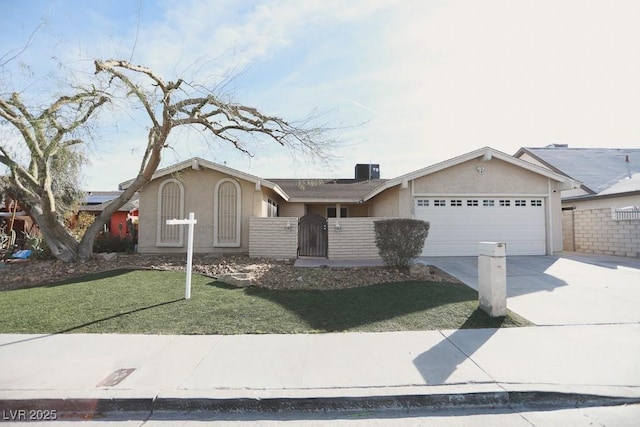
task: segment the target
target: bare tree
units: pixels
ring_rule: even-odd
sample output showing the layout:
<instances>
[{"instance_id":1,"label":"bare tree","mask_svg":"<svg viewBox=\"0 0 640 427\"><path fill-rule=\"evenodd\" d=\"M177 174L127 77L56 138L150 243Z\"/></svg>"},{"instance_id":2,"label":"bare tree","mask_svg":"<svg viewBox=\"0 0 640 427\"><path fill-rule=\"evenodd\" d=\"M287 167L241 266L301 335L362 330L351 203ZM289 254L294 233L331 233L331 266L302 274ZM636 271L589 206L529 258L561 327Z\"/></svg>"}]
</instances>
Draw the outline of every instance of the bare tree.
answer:
<instances>
[{"instance_id":1,"label":"bare tree","mask_svg":"<svg viewBox=\"0 0 640 427\"><path fill-rule=\"evenodd\" d=\"M110 96L114 97L120 88L127 96L140 104L150 123L146 144L137 175L120 195L108 204L78 243L66 230L57 216L49 175L51 157L58 150L68 149L81 141L75 139L63 140L65 136L87 121L93 112L110 98L96 92L80 92L76 96L62 98L38 117L32 117L16 95L0 103L0 116L17 128L30 150L32 161L29 170L22 168L0 145L0 161L9 167L16 185L28 194L34 216L55 256L65 261L84 260L91 257L95 237L115 212L131 199L133 195L151 180L161 161L163 151L169 147L169 138L175 127L194 126L217 141L229 144L248 155L252 155L241 141L243 137L263 137L282 146L297 150L314 157L324 157L330 141L326 139L327 128L311 125L311 120L300 124L293 124L278 117L267 115L255 108L222 100L211 92L204 92L201 87L187 83L183 80L166 81L150 69L119 60L95 61L95 75L107 77ZM57 119L58 104L72 105L76 102L77 112L84 111L82 115L63 126ZM41 123L47 123L51 130L43 133Z\"/></svg>"},{"instance_id":2,"label":"bare tree","mask_svg":"<svg viewBox=\"0 0 640 427\"><path fill-rule=\"evenodd\" d=\"M53 254L58 258L67 261L76 260L78 252L78 243L65 227L61 216L75 197L77 180L82 152L76 148L84 141L77 137L77 131L86 124L99 107L108 102L109 98L94 88L90 90L80 90L72 96L62 96L37 114L32 113L18 93L14 93L5 99L0 96L0 118L16 130L27 151L28 162L20 162L20 150L12 150L9 140L0 140L0 162L10 170L6 178L14 193L18 196L38 225Z\"/></svg>"}]
</instances>

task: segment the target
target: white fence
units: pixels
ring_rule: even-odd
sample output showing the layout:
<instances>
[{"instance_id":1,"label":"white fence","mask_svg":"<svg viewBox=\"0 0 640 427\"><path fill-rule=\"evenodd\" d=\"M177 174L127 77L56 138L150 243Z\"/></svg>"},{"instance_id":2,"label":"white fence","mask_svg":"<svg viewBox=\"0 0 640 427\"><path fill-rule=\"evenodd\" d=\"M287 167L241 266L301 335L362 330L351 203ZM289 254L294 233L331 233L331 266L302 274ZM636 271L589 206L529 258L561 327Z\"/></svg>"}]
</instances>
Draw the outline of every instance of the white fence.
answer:
<instances>
[{"instance_id":1,"label":"white fence","mask_svg":"<svg viewBox=\"0 0 640 427\"><path fill-rule=\"evenodd\" d=\"M635 220L640 220L640 208L636 207L630 207L632 208L613 209L613 219L618 221Z\"/></svg>"}]
</instances>

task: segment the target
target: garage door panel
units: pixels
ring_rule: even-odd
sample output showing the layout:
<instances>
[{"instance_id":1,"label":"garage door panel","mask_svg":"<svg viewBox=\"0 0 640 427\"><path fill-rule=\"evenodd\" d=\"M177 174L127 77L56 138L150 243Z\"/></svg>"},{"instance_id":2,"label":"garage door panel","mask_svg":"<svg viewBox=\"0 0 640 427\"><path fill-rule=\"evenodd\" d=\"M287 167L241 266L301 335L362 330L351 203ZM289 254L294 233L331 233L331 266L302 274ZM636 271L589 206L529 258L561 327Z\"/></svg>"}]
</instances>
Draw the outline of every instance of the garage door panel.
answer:
<instances>
[{"instance_id":1,"label":"garage door panel","mask_svg":"<svg viewBox=\"0 0 640 427\"><path fill-rule=\"evenodd\" d=\"M482 206L483 200L478 198L478 206L467 206L465 198L462 206L452 206L451 198L437 198L445 201L445 206L434 206L433 199L428 202L423 198L421 203L429 203L429 206L421 206L416 202L415 217L430 222L430 231L423 252L423 256L445 256L449 255L460 256L477 255L478 241L499 241L507 243L507 255L544 255L546 251L545 222L544 208L541 199L517 198L519 204L524 204L524 206L516 206L516 198L496 198L493 206ZM498 206L500 200L507 200L508 206Z\"/></svg>"}]
</instances>

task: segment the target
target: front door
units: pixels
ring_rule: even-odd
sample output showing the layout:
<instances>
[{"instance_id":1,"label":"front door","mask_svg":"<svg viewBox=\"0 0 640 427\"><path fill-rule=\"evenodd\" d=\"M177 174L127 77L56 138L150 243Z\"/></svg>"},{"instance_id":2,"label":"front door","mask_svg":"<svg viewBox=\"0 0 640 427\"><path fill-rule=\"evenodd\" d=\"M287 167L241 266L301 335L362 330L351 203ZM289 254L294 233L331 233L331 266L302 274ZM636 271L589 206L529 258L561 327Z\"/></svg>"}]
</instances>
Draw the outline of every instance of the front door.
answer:
<instances>
[{"instance_id":1,"label":"front door","mask_svg":"<svg viewBox=\"0 0 640 427\"><path fill-rule=\"evenodd\" d=\"M300 217L299 226L298 245L299 249L298 256L326 257L328 244L327 221L323 216L315 214L311 214Z\"/></svg>"}]
</instances>

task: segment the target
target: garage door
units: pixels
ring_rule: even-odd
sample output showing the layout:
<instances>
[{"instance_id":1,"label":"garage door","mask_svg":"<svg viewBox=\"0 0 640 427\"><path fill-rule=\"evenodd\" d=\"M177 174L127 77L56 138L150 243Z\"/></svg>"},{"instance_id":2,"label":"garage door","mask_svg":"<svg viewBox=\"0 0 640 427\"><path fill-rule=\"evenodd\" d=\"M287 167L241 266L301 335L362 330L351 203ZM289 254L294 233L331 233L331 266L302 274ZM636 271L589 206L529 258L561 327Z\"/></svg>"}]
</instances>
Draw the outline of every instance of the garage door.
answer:
<instances>
[{"instance_id":1,"label":"garage door","mask_svg":"<svg viewBox=\"0 0 640 427\"><path fill-rule=\"evenodd\" d=\"M430 198L415 198L415 218L430 222L430 231L423 250L422 256L477 256L478 241L506 242L507 255L542 255L546 254L545 231L545 219L544 198L515 198L511 197L497 198L474 198L428 197Z\"/></svg>"}]
</instances>

